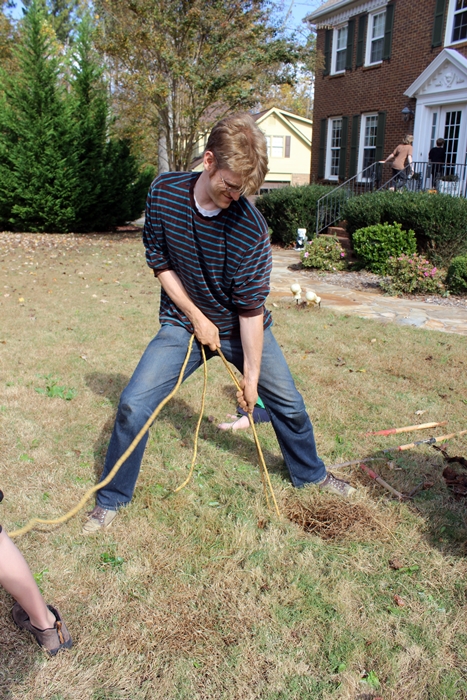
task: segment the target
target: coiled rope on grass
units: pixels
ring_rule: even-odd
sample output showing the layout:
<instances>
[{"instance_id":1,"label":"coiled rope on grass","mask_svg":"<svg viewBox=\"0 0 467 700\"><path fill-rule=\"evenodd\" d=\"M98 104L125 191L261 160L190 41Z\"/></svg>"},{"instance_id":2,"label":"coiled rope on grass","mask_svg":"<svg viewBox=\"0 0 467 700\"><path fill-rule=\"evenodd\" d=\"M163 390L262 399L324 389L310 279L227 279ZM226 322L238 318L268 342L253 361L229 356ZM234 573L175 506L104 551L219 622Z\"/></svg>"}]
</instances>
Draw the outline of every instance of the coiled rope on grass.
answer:
<instances>
[{"instance_id":1,"label":"coiled rope on grass","mask_svg":"<svg viewBox=\"0 0 467 700\"><path fill-rule=\"evenodd\" d=\"M22 536L39 524L57 525L66 522L76 515L85 505L92 495L110 483L126 460L130 456L150 427L164 406L171 400L178 390L183 380L184 373L190 357L195 336L192 335L189 342L187 352L177 381L172 391L160 403L153 412L127 449L117 461L107 476L102 481L90 488L73 508L63 515L57 518L51 519L33 518L22 528L8 533L10 538L14 538ZM256 431L251 413L248 413L250 424L252 429L260 463L260 472L267 505L270 509L268 488L275 508L276 514L280 516L279 510ZM176 488L174 493L178 492L188 484L192 477L196 460L199 431L203 417L207 387L207 363L204 346L201 346L204 370L204 381L200 413L195 432L193 456L188 476L183 483ZM239 383L221 350L217 350L238 390L242 390Z\"/></svg>"}]
</instances>

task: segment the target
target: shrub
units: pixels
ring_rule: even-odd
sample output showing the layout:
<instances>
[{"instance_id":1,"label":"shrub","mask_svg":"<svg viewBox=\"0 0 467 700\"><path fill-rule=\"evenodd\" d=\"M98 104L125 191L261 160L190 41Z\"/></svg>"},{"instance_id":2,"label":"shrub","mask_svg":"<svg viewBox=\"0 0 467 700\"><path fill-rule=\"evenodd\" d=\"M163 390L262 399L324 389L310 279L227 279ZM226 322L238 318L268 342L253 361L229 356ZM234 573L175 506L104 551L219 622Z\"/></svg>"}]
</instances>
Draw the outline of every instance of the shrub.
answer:
<instances>
[{"instance_id":1,"label":"shrub","mask_svg":"<svg viewBox=\"0 0 467 700\"><path fill-rule=\"evenodd\" d=\"M446 283L450 291L456 294L467 294L467 255L458 256L453 259L448 269Z\"/></svg>"},{"instance_id":2,"label":"shrub","mask_svg":"<svg viewBox=\"0 0 467 700\"><path fill-rule=\"evenodd\" d=\"M418 254L408 255L403 255L396 257L390 256L387 266L387 273L390 278L388 281L384 280L380 283L382 289L392 295L397 295L407 293L417 293L424 294L428 293L439 294L444 291L444 274L430 262Z\"/></svg>"},{"instance_id":3,"label":"shrub","mask_svg":"<svg viewBox=\"0 0 467 700\"><path fill-rule=\"evenodd\" d=\"M353 247L356 254L364 263L367 268L376 273L385 273L388 263L389 256L398 256L405 253L411 254L416 252L416 242L415 235L413 230L404 231L399 223L394 222L392 225L388 223L374 225L359 229L353 234Z\"/></svg>"},{"instance_id":4,"label":"shrub","mask_svg":"<svg viewBox=\"0 0 467 700\"><path fill-rule=\"evenodd\" d=\"M348 200L344 207L342 218L348 221L347 229L351 235L360 228L388 221L399 221L404 229L413 229L416 235L419 252L423 252L431 262L439 267L446 266L454 256L467 254L467 202L466 198L420 192L398 191L400 192L382 191L357 196Z\"/></svg>"},{"instance_id":5,"label":"shrub","mask_svg":"<svg viewBox=\"0 0 467 700\"><path fill-rule=\"evenodd\" d=\"M344 270L347 265L345 252L337 239L326 236L322 236L312 240L305 248L300 255L303 267L331 271Z\"/></svg>"},{"instance_id":6,"label":"shrub","mask_svg":"<svg viewBox=\"0 0 467 700\"><path fill-rule=\"evenodd\" d=\"M257 198L256 206L265 218L272 230L271 243L289 245L296 240L297 228L306 228L308 237L313 237L316 226L316 203L322 196L334 188L330 186L314 185L306 185L302 186L290 186L276 189Z\"/></svg>"}]
</instances>

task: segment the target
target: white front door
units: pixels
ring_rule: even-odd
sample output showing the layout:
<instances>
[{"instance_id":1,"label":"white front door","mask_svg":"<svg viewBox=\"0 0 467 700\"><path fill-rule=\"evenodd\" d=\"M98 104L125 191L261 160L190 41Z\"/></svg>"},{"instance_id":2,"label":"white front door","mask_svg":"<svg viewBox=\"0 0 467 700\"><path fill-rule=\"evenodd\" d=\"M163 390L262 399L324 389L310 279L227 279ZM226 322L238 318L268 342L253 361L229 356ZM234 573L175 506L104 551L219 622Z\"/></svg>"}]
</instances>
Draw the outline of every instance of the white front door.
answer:
<instances>
[{"instance_id":1,"label":"white front door","mask_svg":"<svg viewBox=\"0 0 467 700\"><path fill-rule=\"evenodd\" d=\"M446 175L457 176L459 184L456 188L453 184L451 187L465 195L467 180L467 106L464 102L459 104L433 107L431 111L431 125L429 137L429 150L435 146L437 138L443 138L445 142L446 158Z\"/></svg>"}]
</instances>

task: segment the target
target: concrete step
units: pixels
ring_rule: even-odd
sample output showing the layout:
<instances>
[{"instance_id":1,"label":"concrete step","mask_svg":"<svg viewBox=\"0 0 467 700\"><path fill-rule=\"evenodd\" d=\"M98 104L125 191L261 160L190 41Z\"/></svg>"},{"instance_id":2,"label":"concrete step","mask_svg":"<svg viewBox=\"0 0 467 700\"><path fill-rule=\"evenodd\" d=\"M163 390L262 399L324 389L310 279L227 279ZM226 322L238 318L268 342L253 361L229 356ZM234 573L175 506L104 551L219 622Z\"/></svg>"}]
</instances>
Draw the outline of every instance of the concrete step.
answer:
<instances>
[{"instance_id":1,"label":"concrete step","mask_svg":"<svg viewBox=\"0 0 467 700\"><path fill-rule=\"evenodd\" d=\"M345 250L352 251L352 247L350 238L348 234L344 235L337 235L329 233L332 227L330 227L327 234L320 234L320 237L331 238L336 238Z\"/></svg>"},{"instance_id":2,"label":"concrete step","mask_svg":"<svg viewBox=\"0 0 467 700\"><path fill-rule=\"evenodd\" d=\"M327 235L332 235L337 236L348 237L347 233L346 228L339 226L329 226L327 230Z\"/></svg>"}]
</instances>

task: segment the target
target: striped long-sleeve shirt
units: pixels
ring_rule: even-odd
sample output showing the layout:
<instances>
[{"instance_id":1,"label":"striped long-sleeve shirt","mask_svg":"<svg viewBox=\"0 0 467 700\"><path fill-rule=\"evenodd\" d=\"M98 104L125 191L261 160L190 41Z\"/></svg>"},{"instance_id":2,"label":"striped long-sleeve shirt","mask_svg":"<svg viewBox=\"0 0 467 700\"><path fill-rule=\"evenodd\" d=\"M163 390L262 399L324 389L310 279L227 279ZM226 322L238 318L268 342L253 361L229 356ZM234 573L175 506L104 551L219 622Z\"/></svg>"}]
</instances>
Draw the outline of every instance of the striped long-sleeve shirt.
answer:
<instances>
[{"instance_id":1,"label":"striped long-sleeve shirt","mask_svg":"<svg viewBox=\"0 0 467 700\"><path fill-rule=\"evenodd\" d=\"M239 334L239 315L250 316L263 314L264 328L269 327L273 320L263 304L269 292L269 281L272 263L267 223L257 209L243 197L215 216L206 217L199 213L195 205L193 191L198 174L174 172L161 175L153 182L147 200L145 224L143 234L147 262L156 275L165 270L173 270L179 277L185 290L192 301L217 327L222 337ZM159 322L182 326L193 333L192 323L162 289Z\"/></svg>"}]
</instances>

